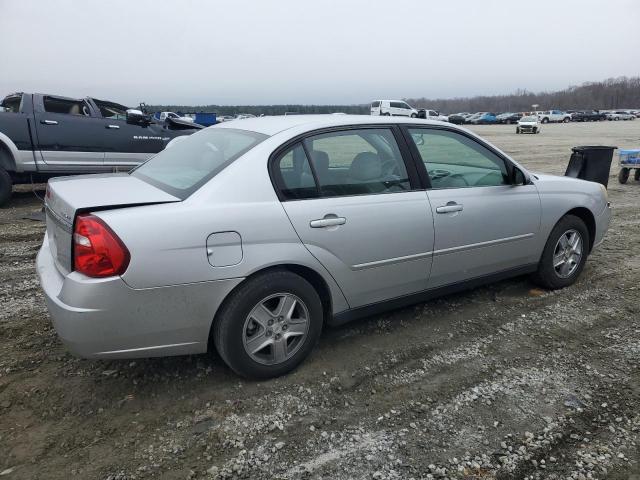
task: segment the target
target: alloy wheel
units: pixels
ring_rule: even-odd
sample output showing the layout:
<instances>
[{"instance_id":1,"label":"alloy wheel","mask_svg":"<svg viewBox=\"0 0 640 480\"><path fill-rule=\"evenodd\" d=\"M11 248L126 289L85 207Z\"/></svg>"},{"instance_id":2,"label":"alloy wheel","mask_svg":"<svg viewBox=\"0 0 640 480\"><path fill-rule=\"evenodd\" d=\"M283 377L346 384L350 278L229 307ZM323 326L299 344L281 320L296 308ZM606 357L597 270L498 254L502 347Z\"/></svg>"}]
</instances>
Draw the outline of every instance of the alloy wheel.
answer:
<instances>
[{"instance_id":1,"label":"alloy wheel","mask_svg":"<svg viewBox=\"0 0 640 480\"><path fill-rule=\"evenodd\" d=\"M303 344L308 334L310 317L308 308L300 298L290 293L276 293L263 299L255 305L245 320L243 330L243 344L246 352L254 361L266 365L273 365L280 364L293 357Z\"/></svg>"},{"instance_id":2,"label":"alloy wheel","mask_svg":"<svg viewBox=\"0 0 640 480\"><path fill-rule=\"evenodd\" d=\"M571 229L561 235L555 247L553 257L553 266L557 275L561 278L568 278L577 270L583 255L583 242L581 234L576 229Z\"/></svg>"}]
</instances>

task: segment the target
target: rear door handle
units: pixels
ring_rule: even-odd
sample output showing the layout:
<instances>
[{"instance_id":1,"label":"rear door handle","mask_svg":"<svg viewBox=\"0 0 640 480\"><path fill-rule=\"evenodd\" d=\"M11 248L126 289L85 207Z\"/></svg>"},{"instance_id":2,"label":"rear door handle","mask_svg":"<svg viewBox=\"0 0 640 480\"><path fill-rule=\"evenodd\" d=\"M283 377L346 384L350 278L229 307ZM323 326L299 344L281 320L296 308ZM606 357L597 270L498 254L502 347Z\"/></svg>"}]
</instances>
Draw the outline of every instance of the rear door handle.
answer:
<instances>
[{"instance_id":1,"label":"rear door handle","mask_svg":"<svg viewBox=\"0 0 640 480\"><path fill-rule=\"evenodd\" d=\"M41 122L39 123L46 125L58 125L58 122L54 120L41 120Z\"/></svg>"},{"instance_id":2,"label":"rear door handle","mask_svg":"<svg viewBox=\"0 0 640 480\"><path fill-rule=\"evenodd\" d=\"M455 203L456 202L448 202L446 205L437 207L435 211L439 214L442 214L461 211L463 210L463 205Z\"/></svg>"},{"instance_id":3,"label":"rear door handle","mask_svg":"<svg viewBox=\"0 0 640 480\"><path fill-rule=\"evenodd\" d=\"M310 228L323 228L342 225L346 223L346 218L342 217L338 217L334 215L329 214L322 219L318 219L310 221Z\"/></svg>"},{"instance_id":4,"label":"rear door handle","mask_svg":"<svg viewBox=\"0 0 640 480\"><path fill-rule=\"evenodd\" d=\"M121 127L117 125L114 125L110 124L105 127L105 128L110 129L118 129Z\"/></svg>"}]
</instances>

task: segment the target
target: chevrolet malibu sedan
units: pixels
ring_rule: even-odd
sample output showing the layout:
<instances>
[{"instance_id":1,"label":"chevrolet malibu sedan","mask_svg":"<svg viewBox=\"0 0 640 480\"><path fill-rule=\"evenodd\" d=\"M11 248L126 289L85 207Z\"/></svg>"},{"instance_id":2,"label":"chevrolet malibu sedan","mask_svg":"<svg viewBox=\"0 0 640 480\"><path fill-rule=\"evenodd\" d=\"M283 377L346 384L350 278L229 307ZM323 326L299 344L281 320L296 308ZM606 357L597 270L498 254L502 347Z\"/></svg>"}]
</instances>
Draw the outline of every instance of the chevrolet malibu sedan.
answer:
<instances>
[{"instance_id":1,"label":"chevrolet malibu sedan","mask_svg":"<svg viewBox=\"0 0 640 480\"><path fill-rule=\"evenodd\" d=\"M292 370L308 356L325 327L511 276L531 274L537 283L551 290L568 286L579 276L591 251L603 240L611 216L606 191L600 184L569 178L531 173L495 147L470 132L454 125L407 118L330 115L255 118L215 125L175 143L132 172L51 179L46 192L47 229L36 267L55 329L69 350L82 357L109 359L203 353L213 347L235 372L255 379L277 376Z\"/></svg>"}]
</instances>

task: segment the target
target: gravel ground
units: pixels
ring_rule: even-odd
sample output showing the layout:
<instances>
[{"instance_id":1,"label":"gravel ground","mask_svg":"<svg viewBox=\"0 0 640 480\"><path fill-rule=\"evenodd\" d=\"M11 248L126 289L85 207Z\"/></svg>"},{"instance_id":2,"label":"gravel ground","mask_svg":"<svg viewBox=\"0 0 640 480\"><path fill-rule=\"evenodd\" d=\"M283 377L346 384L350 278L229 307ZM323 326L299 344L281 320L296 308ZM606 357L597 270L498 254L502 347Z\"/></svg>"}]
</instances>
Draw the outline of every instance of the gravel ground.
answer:
<instances>
[{"instance_id":1,"label":"gravel ground","mask_svg":"<svg viewBox=\"0 0 640 480\"><path fill-rule=\"evenodd\" d=\"M640 182L618 185L614 163L609 193L614 207L613 222L604 244L591 255L581 279L572 287L554 292L538 290L525 277L511 280L327 330L313 354L295 373L269 382L248 382L233 375L215 355L129 361L86 361L69 355L52 330L35 274L34 261L44 230L43 223L23 218L41 208L29 187L17 193L8 207L0 209L0 477L11 479L189 479L194 478L323 479L584 479L591 478L640 479L640 252ZM482 126L472 128L534 171L564 173L572 145L605 144L640 148L640 121L545 126L541 135L515 135L514 126Z\"/></svg>"}]
</instances>

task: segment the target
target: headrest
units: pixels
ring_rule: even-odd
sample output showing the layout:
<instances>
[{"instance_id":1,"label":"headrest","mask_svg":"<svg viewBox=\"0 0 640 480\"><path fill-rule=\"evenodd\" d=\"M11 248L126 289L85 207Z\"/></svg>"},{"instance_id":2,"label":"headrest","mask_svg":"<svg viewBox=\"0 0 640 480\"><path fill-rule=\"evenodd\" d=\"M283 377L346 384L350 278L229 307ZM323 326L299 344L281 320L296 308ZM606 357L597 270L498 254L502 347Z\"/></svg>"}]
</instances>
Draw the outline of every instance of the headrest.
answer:
<instances>
[{"instance_id":1,"label":"headrest","mask_svg":"<svg viewBox=\"0 0 640 480\"><path fill-rule=\"evenodd\" d=\"M356 180L363 181L368 181L380 178L382 171L381 163L377 154L370 152L361 152L355 156L350 167L350 177Z\"/></svg>"},{"instance_id":2,"label":"headrest","mask_svg":"<svg viewBox=\"0 0 640 480\"><path fill-rule=\"evenodd\" d=\"M327 153L323 151L316 150L311 150L311 156L316 170L324 171L329 169L329 157Z\"/></svg>"}]
</instances>

